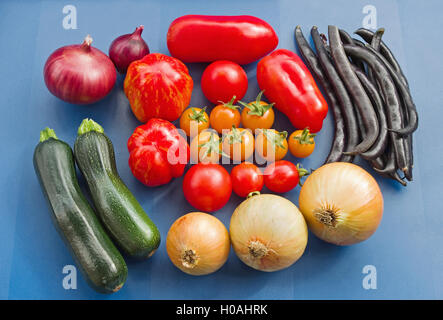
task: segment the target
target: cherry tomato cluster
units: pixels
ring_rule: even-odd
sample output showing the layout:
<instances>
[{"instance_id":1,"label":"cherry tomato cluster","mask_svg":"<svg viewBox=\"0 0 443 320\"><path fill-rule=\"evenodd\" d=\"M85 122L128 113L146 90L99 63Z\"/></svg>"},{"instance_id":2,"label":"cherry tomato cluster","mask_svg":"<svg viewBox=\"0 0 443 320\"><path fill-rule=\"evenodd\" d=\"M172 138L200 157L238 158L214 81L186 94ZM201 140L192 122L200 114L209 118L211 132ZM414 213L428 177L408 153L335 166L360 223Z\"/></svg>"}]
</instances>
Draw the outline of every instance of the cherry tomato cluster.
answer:
<instances>
[{"instance_id":1,"label":"cherry tomato cluster","mask_svg":"<svg viewBox=\"0 0 443 320\"><path fill-rule=\"evenodd\" d=\"M263 186L274 192L281 193L290 191L300 183L300 178L309 173L304 169L288 161L282 160L289 151L296 157L301 158L309 156L315 148L314 135L307 129L294 131L289 137L286 131L280 132L272 128L275 119L274 104L262 100L263 90L258 94L255 100L247 103L241 101L248 89L248 78L241 66L233 62L223 60L211 63L204 71L201 81L202 90L207 99L216 105L208 115L205 108L190 107L183 112L180 119L180 127L190 138L191 161L196 164L186 173L183 184L185 197L191 205L200 210L207 212L218 210L226 204L233 190L240 198L262 191ZM245 162L253 156L254 152L263 159L271 163L263 172L251 162ZM230 175L219 163L222 156L228 157L235 163L240 163L233 168Z\"/></svg>"}]
</instances>

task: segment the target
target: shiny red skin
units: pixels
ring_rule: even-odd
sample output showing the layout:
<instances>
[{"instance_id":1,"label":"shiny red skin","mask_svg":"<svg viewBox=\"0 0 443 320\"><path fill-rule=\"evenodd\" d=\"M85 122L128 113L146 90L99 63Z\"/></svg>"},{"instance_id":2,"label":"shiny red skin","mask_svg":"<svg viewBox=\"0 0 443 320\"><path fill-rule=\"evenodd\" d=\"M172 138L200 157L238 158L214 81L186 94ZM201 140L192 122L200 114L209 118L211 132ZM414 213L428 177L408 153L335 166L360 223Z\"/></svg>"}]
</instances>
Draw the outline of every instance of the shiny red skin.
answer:
<instances>
[{"instance_id":1,"label":"shiny red skin","mask_svg":"<svg viewBox=\"0 0 443 320\"><path fill-rule=\"evenodd\" d=\"M247 64L255 61L264 56L276 48L278 42L278 38L272 27L266 22L254 16L219 16L197 15L185 15L174 20L170 26L167 35L167 45L171 55L185 62L211 62L219 60L227 60L235 62L239 64Z\"/></svg>"},{"instance_id":2,"label":"shiny red skin","mask_svg":"<svg viewBox=\"0 0 443 320\"><path fill-rule=\"evenodd\" d=\"M128 68L124 83L124 91L130 103L131 109L139 121L146 122L150 119L155 118L159 118L171 121L177 120L190 102L193 88L193 81L186 66L180 61L172 57L157 53L152 53L139 60L132 62Z\"/></svg>"},{"instance_id":3,"label":"shiny red skin","mask_svg":"<svg viewBox=\"0 0 443 320\"><path fill-rule=\"evenodd\" d=\"M191 205L197 209L204 212L212 212L221 209L228 201L232 192L232 185L229 173L220 164L200 163L191 167L184 176L183 187L184 196Z\"/></svg>"},{"instance_id":4,"label":"shiny red skin","mask_svg":"<svg viewBox=\"0 0 443 320\"><path fill-rule=\"evenodd\" d=\"M278 193L284 193L290 191L298 185L300 179L298 170L296 166L292 163L288 161L284 160L280 160L275 162L268 165L264 171L264 182L267 188L272 191Z\"/></svg>"},{"instance_id":5,"label":"shiny red skin","mask_svg":"<svg viewBox=\"0 0 443 320\"><path fill-rule=\"evenodd\" d=\"M141 182L150 187L157 186L169 183L172 179L183 175L186 164L189 160L190 152L189 146L186 141L179 133L175 126L167 120L153 118L145 124L137 127L129 139L127 144L129 153L129 166L134 176ZM178 161L173 162L168 160L168 153L170 159L174 158Z\"/></svg>"},{"instance_id":6,"label":"shiny red skin","mask_svg":"<svg viewBox=\"0 0 443 320\"><path fill-rule=\"evenodd\" d=\"M142 40L141 34L144 28L143 26L139 26L132 34L128 34L122 35L116 38L111 44L109 50L109 57L113 62L118 72L122 74L126 73L129 66L131 62L138 60L142 58L146 55L150 53L149 47L143 39Z\"/></svg>"},{"instance_id":7,"label":"shiny red skin","mask_svg":"<svg viewBox=\"0 0 443 320\"><path fill-rule=\"evenodd\" d=\"M248 88L248 79L246 73L241 66L233 62L225 60L221 60L212 63L204 70L201 81L201 87L204 94L208 100L215 104L219 104L221 102L229 102L233 96L236 96L234 103L243 98Z\"/></svg>"},{"instance_id":8,"label":"shiny red skin","mask_svg":"<svg viewBox=\"0 0 443 320\"><path fill-rule=\"evenodd\" d=\"M238 196L242 197L246 197L252 192L257 191L261 191L264 185L264 180L263 175L259 168L253 164L244 162L235 166L231 171L231 178L232 182L233 190Z\"/></svg>"},{"instance_id":9,"label":"shiny red skin","mask_svg":"<svg viewBox=\"0 0 443 320\"><path fill-rule=\"evenodd\" d=\"M54 51L48 58L44 67L44 80L47 87L52 94L64 101L74 104L90 104L98 101L105 97L113 88L116 80L116 73L114 65L105 53L93 47L89 44L84 43L77 45L71 45L62 47Z\"/></svg>"},{"instance_id":10,"label":"shiny red skin","mask_svg":"<svg viewBox=\"0 0 443 320\"><path fill-rule=\"evenodd\" d=\"M328 110L328 105L316 84L311 74L298 55L286 49L278 49L259 61L257 68L257 78L260 89L265 90L265 94L269 101L275 103L275 107L282 112L288 117L295 128L300 129L309 128L312 133L317 132L321 130L323 121L327 114Z\"/></svg>"}]
</instances>

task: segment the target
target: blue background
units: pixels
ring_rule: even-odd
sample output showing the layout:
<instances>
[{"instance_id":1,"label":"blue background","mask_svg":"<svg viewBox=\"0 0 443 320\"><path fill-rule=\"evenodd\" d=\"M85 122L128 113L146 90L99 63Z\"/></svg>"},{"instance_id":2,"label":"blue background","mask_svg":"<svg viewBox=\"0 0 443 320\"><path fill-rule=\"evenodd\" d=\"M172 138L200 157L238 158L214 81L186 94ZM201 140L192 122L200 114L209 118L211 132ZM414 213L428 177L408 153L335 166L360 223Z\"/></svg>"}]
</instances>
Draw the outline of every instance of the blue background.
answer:
<instances>
[{"instance_id":1,"label":"blue background","mask_svg":"<svg viewBox=\"0 0 443 320\"><path fill-rule=\"evenodd\" d=\"M443 151L441 119L443 115L442 66L441 16L443 5L442 1L375 1L267 1L263 0L235 1L80 1L1 1L0 6L0 116L1 155L0 160L0 298L5 299L370 299L443 299L443 256L442 159ZM127 164L128 154L125 143L138 123L131 112L119 78L112 93L99 103L88 106L69 105L52 96L45 87L42 74L43 66L50 53L60 46L81 42L87 33L94 38L93 45L107 53L110 42L119 35L131 32L140 24L146 25L143 35L152 52L167 53L166 40L167 28L173 19L184 14L250 14L265 19L273 26L279 37L279 47L294 50L293 31L299 23L307 36L312 25L318 25L322 32L327 32L327 24L335 24L351 32L361 26L364 15L361 10L367 3L377 7L378 26L386 27L385 40L396 55L408 77L420 116L420 126L415 136L415 158L414 181L404 188L394 182L379 177L362 161L357 162L375 176L384 195L385 207L383 220L376 234L365 242L349 247L338 247L324 243L310 234L307 250L294 266L280 272L264 273L250 269L231 252L228 262L215 274L202 277L191 277L176 269L168 259L165 248L167 228L180 216L194 210L185 200L181 188L182 178L160 188L147 188L133 177ZM48 209L36 178L32 164L32 155L41 129L47 126L54 128L58 136L72 145L80 122L84 117L91 117L102 124L115 146L118 169L123 179L161 230L162 244L152 259L142 262L128 261L129 273L127 282L121 291L112 295L101 295L90 289L79 274L77 290L65 290L62 286L62 268L74 262L51 222ZM317 140L317 147L311 158L301 161L306 168L318 168L326 157L332 138L332 120L329 115ZM201 93L199 80L205 65L196 64L189 67L195 83L191 106L210 105ZM68 3L77 7L78 30L64 30L62 9ZM364 265L374 265L377 269L377 290L365 290L362 286ZM228 226L231 213L242 200L233 194L228 205L214 215ZM258 92L254 63L245 67L250 81L245 100L252 100ZM276 128L292 130L285 117L278 113ZM299 188L284 195L297 204Z\"/></svg>"}]
</instances>

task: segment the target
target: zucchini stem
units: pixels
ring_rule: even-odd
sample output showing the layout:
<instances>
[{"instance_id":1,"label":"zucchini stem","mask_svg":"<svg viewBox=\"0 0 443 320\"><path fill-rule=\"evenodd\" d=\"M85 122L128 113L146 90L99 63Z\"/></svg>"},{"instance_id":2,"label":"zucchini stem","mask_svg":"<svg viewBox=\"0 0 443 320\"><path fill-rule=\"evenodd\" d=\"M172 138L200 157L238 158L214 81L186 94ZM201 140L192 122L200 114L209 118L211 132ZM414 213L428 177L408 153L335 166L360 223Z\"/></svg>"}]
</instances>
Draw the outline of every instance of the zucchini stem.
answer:
<instances>
[{"instance_id":1,"label":"zucchini stem","mask_svg":"<svg viewBox=\"0 0 443 320\"><path fill-rule=\"evenodd\" d=\"M103 127L91 119L85 118L87 119L84 119L78 129L78 134L79 136L88 132L94 131L100 133L104 133L104 131Z\"/></svg>"},{"instance_id":2,"label":"zucchini stem","mask_svg":"<svg viewBox=\"0 0 443 320\"><path fill-rule=\"evenodd\" d=\"M38 141L42 142L48 140L49 138L58 139L56 135L54 130L47 127L45 129L40 132L40 140Z\"/></svg>"}]
</instances>

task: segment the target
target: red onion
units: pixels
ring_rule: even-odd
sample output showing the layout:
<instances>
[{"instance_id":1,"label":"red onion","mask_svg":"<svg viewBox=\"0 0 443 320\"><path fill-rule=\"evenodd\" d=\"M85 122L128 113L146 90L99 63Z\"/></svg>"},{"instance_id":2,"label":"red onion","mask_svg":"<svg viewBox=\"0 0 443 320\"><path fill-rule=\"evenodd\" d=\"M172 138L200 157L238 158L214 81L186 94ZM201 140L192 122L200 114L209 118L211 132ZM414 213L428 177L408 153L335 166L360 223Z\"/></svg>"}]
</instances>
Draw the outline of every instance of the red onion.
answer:
<instances>
[{"instance_id":1,"label":"red onion","mask_svg":"<svg viewBox=\"0 0 443 320\"><path fill-rule=\"evenodd\" d=\"M141 25L131 34L127 34L120 36L113 41L109 49L109 56L114 63L117 69L121 74L125 74L131 62L138 60L142 58L146 55L150 53L149 48L145 41L142 39L141 34L145 26Z\"/></svg>"},{"instance_id":2,"label":"red onion","mask_svg":"<svg viewBox=\"0 0 443 320\"><path fill-rule=\"evenodd\" d=\"M103 52L91 46L92 39L88 34L82 45L70 45L59 48L50 55L44 67L44 77L46 85L50 92L59 98L67 102L77 104L87 104L96 102L106 96L112 89L116 80L116 72L112 62Z\"/></svg>"}]
</instances>

